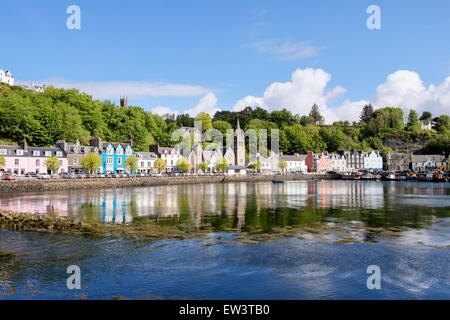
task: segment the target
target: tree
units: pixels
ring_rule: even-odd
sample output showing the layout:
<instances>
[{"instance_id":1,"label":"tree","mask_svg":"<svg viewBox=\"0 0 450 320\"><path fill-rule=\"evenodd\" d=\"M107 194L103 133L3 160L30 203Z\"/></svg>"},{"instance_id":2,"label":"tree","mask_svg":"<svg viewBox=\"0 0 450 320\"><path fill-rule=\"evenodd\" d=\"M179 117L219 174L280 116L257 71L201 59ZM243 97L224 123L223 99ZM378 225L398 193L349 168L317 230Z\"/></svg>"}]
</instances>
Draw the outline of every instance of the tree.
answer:
<instances>
[{"instance_id":1,"label":"tree","mask_svg":"<svg viewBox=\"0 0 450 320\"><path fill-rule=\"evenodd\" d=\"M431 120L432 118L432 114L430 112L426 111L424 111L421 116L420 119L421 120Z\"/></svg>"},{"instance_id":2,"label":"tree","mask_svg":"<svg viewBox=\"0 0 450 320\"><path fill-rule=\"evenodd\" d=\"M177 160L176 165L176 169L183 172L188 172L190 169L190 164L188 159L184 157L181 157Z\"/></svg>"},{"instance_id":3,"label":"tree","mask_svg":"<svg viewBox=\"0 0 450 320\"><path fill-rule=\"evenodd\" d=\"M450 117L447 115L441 115L440 117L435 120L435 130L441 133L444 133L450 130Z\"/></svg>"},{"instance_id":4,"label":"tree","mask_svg":"<svg viewBox=\"0 0 450 320\"><path fill-rule=\"evenodd\" d=\"M156 169L157 169L158 173L161 173L161 171L165 170L166 166L167 166L165 161L161 158L158 158L155 162L154 164Z\"/></svg>"},{"instance_id":5,"label":"tree","mask_svg":"<svg viewBox=\"0 0 450 320\"><path fill-rule=\"evenodd\" d=\"M364 106L360 116L360 122L363 123L367 123L372 117L374 110L372 105L370 104Z\"/></svg>"},{"instance_id":6,"label":"tree","mask_svg":"<svg viewBox=\"0 0 450 320\"><path fill-rule=\"evenodd\" d=\"M279 165L278 165L281 170L282 171L284 172L287 168L287 162L284 160L280 160L279 163Z\"/></svg>"},{"instance_id":7,"label":"tree","mask_svg":"<svg viewBox=\"0 0 450 320\"><path fill-rule=\"evenodd\" d=\"M127 169L130 173L133 173L137 171L138 167L138 163L139 159L136 156L132 155L130 156L128 156L125 160L125 165Z\"/></svg>"},{"instance_id":8,"label":"tree","mask_svg":"<svg viewBox=\"0 0 450 320\"><path fill-rule=\"evenodd\" d=\"M421 124L419 120L417 112L414 110L410 110L408 117L407 128L407 130L413 132L417 133L419 132L421 128Z\"/></svg>"},{"instance_id":9,"label":"tree","mask_svg":"<svg viewBox=\"0 0 450 320\"><path fill-rule=\"evenodd\" d=\"M200 112L195 119L195 121L201 121L202 123L202 130L205 131L213 128L212 123L210 115L204 112Z\"/></svg>"},{"instance_id":10,"label":"tree","mask_svg":"<svg viewBox=\"0 0 450 320\"><path fill-rule=\"evenodd\" d=\"M60 169L60 165L61 165L60 161L57 156L51 156L53 157L49 157L46 161L46 165L47 169L51 171L52 173L53 174L56 170L56 172Z\"/></svg>"},{"instance_id":11,"label":"tree","mask_svg":"<svg viewBox=\"0 0 450 320\"><path fill-rule=\"evenodd\" d=\"M5 164L5 160L4 156L0 156L0 170L2 170L4 168Z\"/></svg>"},{"instance_id":12,"label":"tree","mask_svg":"<svg viewBox=\"0 0 450 320\"><path fill-rule=\"evenodd\" d=\"M222 158L218 160L216 164L216 168L220 171L224 172L225 171L228 169L228 165L227 161L223 156Z\"/></svg>"},{"instance_id":13,"label":"tree","mask_svg":"<svg viewBox=\"0 0 450 320\"><path fill-rule=\"evenodd\" d=\"M261 172L260 171L262 167L262 164L260 160L259 159L254 163L254 167L256 171L257 169L257 172Z\"/></svg>"},{"instance_id":14,"label":"tree","mask_svg":"<svg viewBox=\"0 0 450 320\"><path fill-rule=\"evenodd\" d=\"M97 172L101 164L101 157L94 153L90 153L82 158L82 166L83 170L87 171L91 173Z\"/></svg>"},{"instance_id":15,"label":"tree","mask_svg":"<svg viewBox=\"0 0 450 320\"><path fill-rule=\"evenodd\" d=\"M316 105L318 104L314 104L309 114L310 117L313 118L316 125L322 125L325 123L325 119L324 118L321 114L318 106Z\"/></svg>"},{"instance_id":16,"label":"tree","mask_svg":"<svg viewBox=\"0 0 450 320\"><path fill-rule=\"evenodd\" d=\"M208 168L208 166L206 162L204 161L202 161L199 165L199 169L203 171L204 172L206 172Z\"/></svg>"}]
</instances>

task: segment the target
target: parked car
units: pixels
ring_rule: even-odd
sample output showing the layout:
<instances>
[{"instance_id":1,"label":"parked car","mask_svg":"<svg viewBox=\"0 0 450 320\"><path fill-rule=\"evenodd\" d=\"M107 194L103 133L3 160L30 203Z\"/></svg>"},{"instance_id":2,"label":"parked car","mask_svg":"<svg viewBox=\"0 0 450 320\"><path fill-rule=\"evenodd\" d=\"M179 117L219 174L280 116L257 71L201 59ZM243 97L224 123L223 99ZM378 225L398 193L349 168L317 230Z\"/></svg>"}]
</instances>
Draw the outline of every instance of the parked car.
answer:
<instances>
[{"instance_id":1,"label":"parked car","mask_svg":"<svg viewBox=\"0 0 450 320\"><path fill-rule=\"evenodd\" d=\"M42 179L47 180L51 178L49 174L43 173L39 174L37 176L38 179Z\"/></svg>"},{"instance_id":2,"label":"parked car","mask_svg":"<svg viewBox=\"0 0 450 320\"><path fill-rule=\"evenodd\" d=\"M14 174L8 173L4 173L2 176L2 180L10 180L8 181L16 180L16 176Z\"/></svg>"},{"instance_id":3,"label":"parked car","mask_svg":"<svg viewBox=\"0 0 450 320\"><path fill-rule=\"evenodd\" d=\"M24 175L26 177L33 178L37 178L37 173L35 172L29 172Z\"/></svg>"}]
</instances>

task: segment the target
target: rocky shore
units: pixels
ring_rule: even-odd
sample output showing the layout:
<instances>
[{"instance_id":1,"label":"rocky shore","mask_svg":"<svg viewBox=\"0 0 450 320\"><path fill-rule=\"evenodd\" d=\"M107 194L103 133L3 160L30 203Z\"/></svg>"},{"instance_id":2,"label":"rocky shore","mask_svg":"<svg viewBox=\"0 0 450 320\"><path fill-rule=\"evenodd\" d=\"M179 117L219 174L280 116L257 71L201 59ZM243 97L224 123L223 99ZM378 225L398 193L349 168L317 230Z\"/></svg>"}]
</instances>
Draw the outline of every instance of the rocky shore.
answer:
<instances>
[{"instance_id":1,"label":"rocky shore","mask_svg":"<svg viewBox=\"0 0 450 320\"><path fill-rule=\"evenodd\" d=\"M338 179L338 175L293 175L287 174L285 175L247 175L225 176L188 176L166 177L153 177L123 178L107 179L103 178L75 180L58 179L52 180L34 180L36 179L10 181L0 180L0 192L29 192L50 191L79 189L102 188L142 187L149 186L187 184L212 183L245 182L251 182L280 180L284 181L293 180Z\"/></svg>"},{"instance_id":2,"label":"rocky shore","mask_svg":"<svg viewBox=\"0 0 450 320\"><path fill-rule=\"evenodd\" d=\"M157 225L156 220L146 217L138 217L133 223L125 224L117 224L105 223L97 220L82 218L53 217L48 215L25 213L20 213L4 211L0 211L0 229L18 231L33 231L46 232L67 233L115 235L125 235L150 238L166 238L183 239L196 236L199 237L206 233L196 230L187 230L183 225L171 226L165 226Z\"/></svg>"}]
</instances>

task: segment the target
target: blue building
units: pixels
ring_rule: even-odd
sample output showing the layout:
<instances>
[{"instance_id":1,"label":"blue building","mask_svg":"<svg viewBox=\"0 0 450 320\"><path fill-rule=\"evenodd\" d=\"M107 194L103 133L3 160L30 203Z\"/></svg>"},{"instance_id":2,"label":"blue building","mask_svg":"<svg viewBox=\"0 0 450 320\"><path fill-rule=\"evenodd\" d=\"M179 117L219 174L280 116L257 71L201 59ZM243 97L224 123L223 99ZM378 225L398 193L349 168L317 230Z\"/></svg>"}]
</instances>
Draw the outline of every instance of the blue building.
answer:
<instances>
[{"instance_id":1,"label":"blue building","mask_svg":"<svg viewBox=\"0 0 450 320\"><path fill-rule=\"evenodd\" d=\"M99 137L91 138L90 145L96 147L100 150L101 156L101 166L99 170L100 173L123 173L127 171L125 163L126 158L132 155L136 157L136 153L133 150L132 141L125 141L121 143L115 142L102 142Z\"/></svg>"}]
</instances>

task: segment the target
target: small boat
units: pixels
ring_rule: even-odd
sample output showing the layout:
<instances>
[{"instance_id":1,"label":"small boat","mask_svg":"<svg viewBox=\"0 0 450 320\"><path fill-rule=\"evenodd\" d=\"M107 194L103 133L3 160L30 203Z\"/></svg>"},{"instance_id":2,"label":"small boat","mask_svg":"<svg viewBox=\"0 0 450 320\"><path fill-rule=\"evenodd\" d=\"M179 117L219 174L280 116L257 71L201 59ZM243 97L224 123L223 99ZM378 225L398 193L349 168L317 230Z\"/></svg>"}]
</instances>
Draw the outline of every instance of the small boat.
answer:
<instances>
[{"instance_id":1,"label":"small boat","mask_svg":"<svg viewBox=\"0 0 450 320\"><path fill-rule=\"evenodd\" d=\"M443 172L436 172L433 176L433 182L447 182L447 178L445 176Z\"/></svg>"},{"instance_id":2,"label":"small boat","mask_svg":"<svg viewBox=\"0 0 450 320\"><path fill-rule=\"evenodd\" d=\"M369 173L367 174L365 174L361 176L361 179L364 180L373 180L373 175Z\"/></svg>"},{"instance_id":3,"label":"small boat","mask_svg":"<svg viewBox=\"0 0 450 320\"><path fill-rule=\"evenodd\" d=\"M342 180L360 180L361 178L361 176L360 175L352 174L345 174L341 175Z\"/></svg>"},{"instance_id":4,"label":"small boat","mask_svg":"<svg viewBox=\"0 0 450 320\"><path fill-rule=\"evenodd\" d=\"M389 173L389 174L385 176L385 180L390 181L396 181L396 177L394 173Z\"/></svg>"},{"instance_id":5,"label":"small boat","mask_svg":"<svg viewBox=\"0 0 450 320\"><path fill-rule=\"evenodd\" d=\"M419 174L418 176L418 180L422 182L432 182L433 180L433 175L432 173L428 173L426 174Z\"/></svg>"},{"instance_id":6,"label":"small boat","mask_svg":"<svg viewBox=\"0 0 450 320\"><path fill-rule=\"evenodd\" d=\"M272 183L277 184L284 183L284 181L282 180L277 179L273 179L272 182Z\"/></svg>"}]
</instances>

